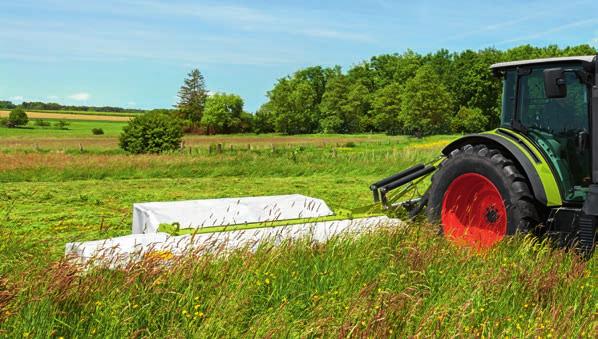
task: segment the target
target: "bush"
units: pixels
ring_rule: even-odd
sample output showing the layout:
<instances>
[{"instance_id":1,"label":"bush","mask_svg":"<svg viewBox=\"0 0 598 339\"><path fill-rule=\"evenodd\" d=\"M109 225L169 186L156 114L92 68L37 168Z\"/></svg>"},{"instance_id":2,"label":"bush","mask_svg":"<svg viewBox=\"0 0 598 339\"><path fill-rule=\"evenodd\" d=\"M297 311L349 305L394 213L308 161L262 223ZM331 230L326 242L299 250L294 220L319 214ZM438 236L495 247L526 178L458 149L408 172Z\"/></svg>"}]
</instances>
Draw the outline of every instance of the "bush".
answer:
<instances>
[{"instance_id":1,"label":"bush","mask_svg":"<svg viewBox=\"0 0 598 339\"><path fill-rule=\"evenodd\" d=\"M49 122L45 121L40 119L41 120L34 120L34 125L36 126L43 127L47 127L51 125Z\"/></svg>"},{"instance_id":2,"label":"bush","mask_svg":"<svg viewBox=\"0 0 598 339\"><path fill-rule=\"evenodd\" d=\"M93 128L92 131L93 134L96 135L103 135L104 133L103 129L101 128Z\"/></svg>"},{"instance_id":3,"label":"bush","mask_svg":"<svg viewBox=\"0 0 598 339\"><path fill-rule=\"evenodd\" d=\"M67 129L67 125L68 126L71 124L63 120L60 120L54 124L54 128L55 127L59 129Z\"/></svg>"},{"instance_id":4,"label":"bush","mask_svg":"<svg viewBox=\"0 0 598 339\"><path fill-rule=\"evenodd\" d=\"M23 126L27 125L29 119L26 113L23 109L19 108L12 109L7 120L6 126L9 127L14 127Z\"/></svg>"},{"instance_id":5,"label":"bush","mask_svg":"<svg viewBox=\"0 0 598 339\"><path fill-rule=\"evenodd\" d=\"M0 118L0 126L5 127L7 127L8 122L8 118Z\"/></svg>"},{"instance_id":6,"label":"bush","mask_svg":"<svg viewBox=\"0 0 598 339\"><path fill-rule=\"evenodd\" d=\"M183 134L182 127L182 122L174 116L160 113L148 113L132 119L120 135L120 147L126 151L134 154L149 153L160 153L166 151L175 150L179 148L181 143Z\"/></svg>"},{"instance_id":7,"label":"bush","mask_svg":"<svg viewBox=\"0 0 598 339\"><path fill-rule=\"evenodd\" d=\"M480 108L473 108L461 107L457 114L452 118L451 125L451 130L455 133L471 133L480 132L484 130L488 123L488 117L484 115Z\"/></svg>"}]
</instances>

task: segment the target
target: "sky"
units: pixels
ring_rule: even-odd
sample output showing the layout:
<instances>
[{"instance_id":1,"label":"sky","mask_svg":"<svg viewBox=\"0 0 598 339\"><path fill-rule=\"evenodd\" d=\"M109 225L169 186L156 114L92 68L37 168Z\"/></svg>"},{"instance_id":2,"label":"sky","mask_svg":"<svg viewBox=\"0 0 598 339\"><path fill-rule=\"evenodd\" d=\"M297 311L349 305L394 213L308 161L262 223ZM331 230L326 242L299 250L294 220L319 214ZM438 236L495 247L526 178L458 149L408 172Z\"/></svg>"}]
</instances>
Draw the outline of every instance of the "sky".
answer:
<instances>
[{"instance_id":1,"label":"sky","mask_svg":"<svg viewBox=\"0 0 598 339\"><path fill-rule=\"evenodd\" d=\"M245 100L245 110L253 112L266 101L266 93L281 78L303 67L314 65L341 65L345 70L375 55L387 53L402 53L409 48L422 54L444 48L453 51L491 47L505 49L527 43L538 46L589 44L598 47L598 0L489 1L396 1L384 0L362 1L338 0L271 1L111 0L0 0L0 100L57 102L65 104L130 107L147 109L171 107L176 103L178 90L187 73L194 68L200 69L211 92L237 93Z\"/></svg>"}]
</instances>

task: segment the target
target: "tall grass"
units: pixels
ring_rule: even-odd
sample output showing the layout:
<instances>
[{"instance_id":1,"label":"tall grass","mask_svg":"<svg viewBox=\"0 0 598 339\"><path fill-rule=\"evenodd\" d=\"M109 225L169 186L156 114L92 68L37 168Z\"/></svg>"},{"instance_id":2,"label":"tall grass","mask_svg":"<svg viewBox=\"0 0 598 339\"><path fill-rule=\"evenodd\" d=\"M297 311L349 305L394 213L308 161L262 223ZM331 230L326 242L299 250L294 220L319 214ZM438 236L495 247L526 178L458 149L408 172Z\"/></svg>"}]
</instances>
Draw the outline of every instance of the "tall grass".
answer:
<instances>
[{"instance_id":1,"label":"tall grass","mask_svg":"<svg viewBox=\"0 0 598 339\"><path fill-rule=\"evenodd\" d=\"M215 256L173 258L162 255L149 256L145 261L114 271L97 269L83 274L65 260L59 260L46 269L26 273L18 280L0 286L5 299L2 333L7 336L123 337L130 336L168 337L294 336L359 336L376 337L417 335L430 336L501 337L506 336L571 337L594 337L596 333L598 296L595 292L596 260L585 262L568 253L554 250L529 238L512 239L485 253L478 253L455 247L436 235L431 225L403 229L381 230L356 238L336 238L324 245L305 240L285 243L279 247L264 245L255 254L241 249L224 258Z\"/></svg>"},{"instance_id":2,"label":"tall grass","mask_svg":"<svg viewBox=\"0 0 598 339\"><path fill-rule=\"evenodd\" d=\"M212 337L251 336L288 337L386 336L541 337L594 337L598 330L598 303L596 257L586 262L569 253L536 243L533 238L514 238L483 254L455 247L436 235L433 225L416 225L403 229L381 230L355 238L338 237L325 244L314 244L306 240L288 242L276 247L264 245L255 254L243 249L228 255L173 258L164 253L155 253L142 262L117 271L99 269L83 272L61 257L66 241L91 240L130 233L131 206L133 202L294 193L300 193L324 199L332 207L353 208L370 202L368 183L418 162L432 160L452 137L436 137L417 140L398 138L384 142L367 140L351 145L315 142L310 144L262 143L260 148L224 145L222 153L208 151L209 144L165 155L129 156L109 147L101 150L80 150L76 144L66 150L37 149L26 151L11 147L0 154L0 337Z\"/></svg>"}]
</instances>

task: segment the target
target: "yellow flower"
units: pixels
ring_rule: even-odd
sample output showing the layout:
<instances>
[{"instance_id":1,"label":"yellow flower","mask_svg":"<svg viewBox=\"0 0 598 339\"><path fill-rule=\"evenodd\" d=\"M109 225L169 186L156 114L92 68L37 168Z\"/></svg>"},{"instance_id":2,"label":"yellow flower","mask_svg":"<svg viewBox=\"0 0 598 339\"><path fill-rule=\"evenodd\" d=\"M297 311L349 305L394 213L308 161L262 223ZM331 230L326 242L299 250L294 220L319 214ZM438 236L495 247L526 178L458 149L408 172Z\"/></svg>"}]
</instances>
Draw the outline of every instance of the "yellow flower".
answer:
<instances>
[{"instance_id":1,"label":"yellow flower","mask_svg":"<svg viewBox=\"0 0 598 339\"><path fill-rule=\"evenodd\" d=\"M133 309L135 309L139 307L139 305L138 304L134 304L133 307Z\"/></svg>"},{"instance_id":2,"label":"yellow flower","mask_svg":"<svg viewBox=\"0 0 598 339\"><path fill-rule=\"evenodd\" d=\"M265 280L265 284L268 285L270 284L270 282L269 278L266 278Z\"/></svg>"},{"instance_id":3,"label":"yellow flower","mask_svg":"<svg viewBox=\"0 0 598 339\"><path fill-rule=\"evenodd\" d=\"M199 300L199 298L197 295L194 299L195 301Z\"/></svg>"},{"instance_id":4,"label":"yellow flower","mask_svg":"<svg viewBox=\"0 0 598 339\"><path fill-rule=\"evenodd\" d=\"M29 332L24 332L23 335L23 337L27 338L27 336L28 338L30 333Z\"/></svg>"},{"instance_id":5,"label":"yellow flower","mask_svg":"<svg viewBox=\"0 0 598 339\"><path fill-rule=\"evenodd\" d=\"M96 301L95 304L97 306L101 306L102 304L102 302L100 301Z\"/></svg>"}]
</instances>

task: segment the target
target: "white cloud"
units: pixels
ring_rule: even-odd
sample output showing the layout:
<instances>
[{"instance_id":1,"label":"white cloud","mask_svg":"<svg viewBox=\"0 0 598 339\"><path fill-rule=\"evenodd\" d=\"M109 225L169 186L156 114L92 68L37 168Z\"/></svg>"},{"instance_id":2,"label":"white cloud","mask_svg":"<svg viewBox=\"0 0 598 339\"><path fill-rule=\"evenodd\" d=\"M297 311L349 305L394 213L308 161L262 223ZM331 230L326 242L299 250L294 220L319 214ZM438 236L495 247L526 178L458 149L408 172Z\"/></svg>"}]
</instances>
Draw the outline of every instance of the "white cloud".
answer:
<instances>
[{"instance_id":1,"label":"white cloud","mask_svg":"<svg viewBox=\"0 0 598 339\"><path fill-rule=\"evenodd\" d=\"M83 92L79 92L81 93L76 93L69 96L67 97L70 99L78 101L85 101L89 99L90 99L91 95L89 93Z\"/></svg>"},{"instance_id":2,"label":"white cloud","mask_svg":"<svg viewBox=\"0 0 598 339\"><path fill-rule=\"evenodd\" d=\"M524 41L525 42L534 39L546 36L552 34L584 26L593 25L598 23L598 19L592 18L591 19L581 20L577 20L573 22L566 24L560 25L555 28L541 31L533 32L531 34L497 42L493 45L501 45Z\"/></svg>"},{"instance_id":3,"label":"white cloud","mask_svg":"<svg viewBox=\"0 0 598 339\"><path fill-rule=\"evenodd\" d=\"M24 99L24 97L22 96L12 96L14 97L10 97L9 100L14 101L22 102Z\"/></svg>"},{"instance_id":4,"label":"white cloud","mask_svg":"<svg viewBox=\"0 0 598 339\"><path fill-rule=\"evenodd\" d=\"M47 96L47 99L50 100L58 100L59 98L58 96L54 95L51 95Z\"/></svg>"}]
</instances>

